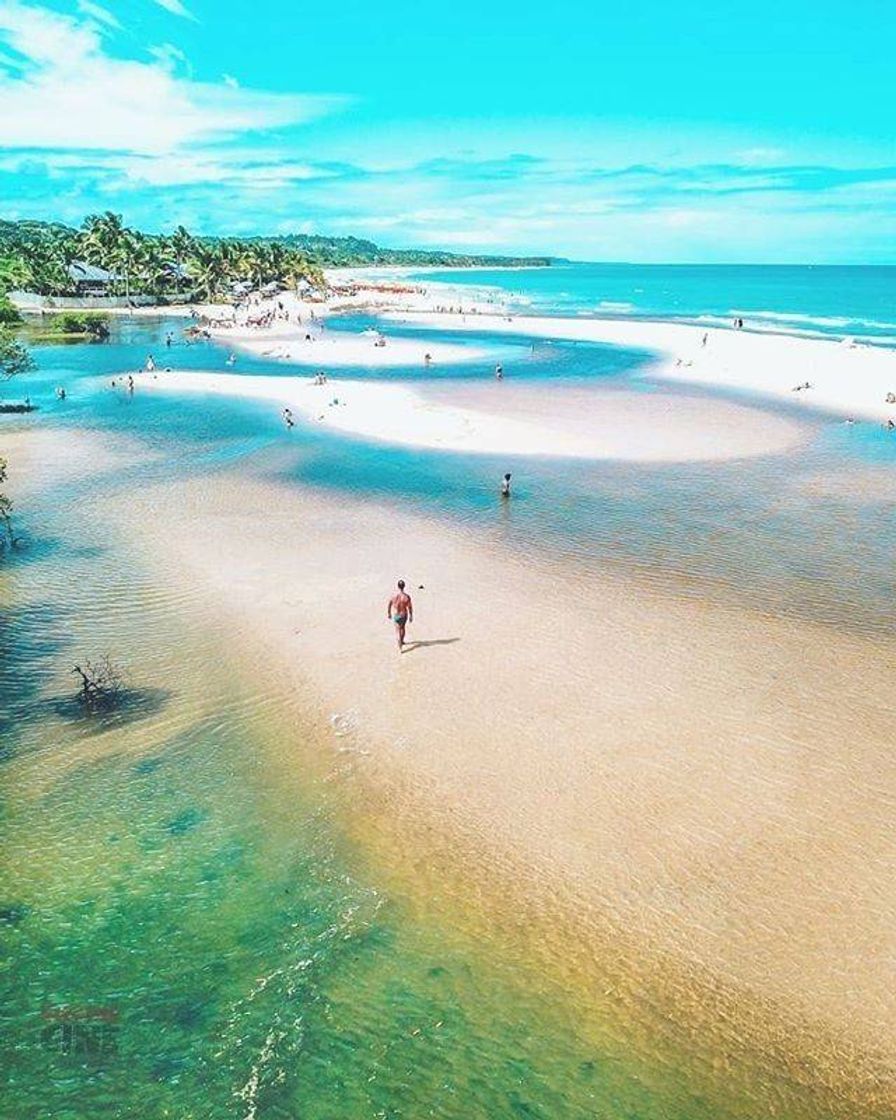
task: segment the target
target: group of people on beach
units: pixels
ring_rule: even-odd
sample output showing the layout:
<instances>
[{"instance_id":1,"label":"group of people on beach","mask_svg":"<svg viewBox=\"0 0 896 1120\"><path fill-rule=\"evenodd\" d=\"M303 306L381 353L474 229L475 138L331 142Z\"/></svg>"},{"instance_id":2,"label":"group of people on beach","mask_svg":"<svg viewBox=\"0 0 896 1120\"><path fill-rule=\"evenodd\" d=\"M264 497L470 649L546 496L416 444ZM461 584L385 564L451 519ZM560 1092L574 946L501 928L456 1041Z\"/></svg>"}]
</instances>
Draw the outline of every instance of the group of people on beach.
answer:
<instances>
[{"instance_id":1,"label":"group of people on beach","mask_svg":"<svg viewBox=\"0 0 896 1120\"><path fill-rule=\"evenodd\" d=\"M264 329L268 327L273 323L276 316L274 308L267 311L257 316L247 316L245 322L245 326L257 329Z\"/></svg>"}]
</instances>

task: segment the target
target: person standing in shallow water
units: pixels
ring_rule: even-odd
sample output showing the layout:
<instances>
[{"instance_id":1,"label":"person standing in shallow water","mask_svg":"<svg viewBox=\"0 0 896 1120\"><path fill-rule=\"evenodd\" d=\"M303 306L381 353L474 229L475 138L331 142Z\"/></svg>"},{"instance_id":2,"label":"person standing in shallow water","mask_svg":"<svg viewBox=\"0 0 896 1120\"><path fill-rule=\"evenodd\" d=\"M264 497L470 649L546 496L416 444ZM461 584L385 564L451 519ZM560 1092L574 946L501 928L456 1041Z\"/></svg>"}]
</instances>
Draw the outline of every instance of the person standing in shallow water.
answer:
<instances>
[{"instance_id":1,"label":"person standing in shallow water","mask_svg":"<svg viewBox=\"0 0 896 1120\"><path fill-rule=\"evenodd\" d=\"M509 498L511 493L511 472L506 472L501 481L500 491L502 498Z\"/></svg>"},{"instance_id":2,"label":"person standing in shallow water","mask_svg":"<svg viewBox=\"0 0 896 1120\"><path fill-rule=\"evenodd\" d=\"M394 624L396 628L397 640L399 651L403 648L405 640L405 629L407 624L413 621L413 606L411 598L405 591L405 581L400 579L397 584L397 590L390 599L387 606L387 616Z\"/></svg>"}]
</instances>

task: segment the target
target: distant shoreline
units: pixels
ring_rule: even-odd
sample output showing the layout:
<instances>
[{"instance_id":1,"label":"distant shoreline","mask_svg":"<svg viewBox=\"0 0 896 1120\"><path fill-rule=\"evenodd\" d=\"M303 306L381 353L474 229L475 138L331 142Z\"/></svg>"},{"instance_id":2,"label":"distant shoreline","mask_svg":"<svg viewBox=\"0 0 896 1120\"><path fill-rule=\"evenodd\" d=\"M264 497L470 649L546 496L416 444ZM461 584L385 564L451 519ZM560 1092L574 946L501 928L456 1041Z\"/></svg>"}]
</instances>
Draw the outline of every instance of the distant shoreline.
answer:
<instances>
[{"instance_id":1,"label":"distant shoreline","mask_svg":"<svg viewBox=\"0 0 896 1120\"><path fill-rule=\"evenodd\" d=\"M307 301L285 291L237 312L231 304L177 305L106 309L106 314L119 316L191 318L221 342L278 360L321 365L401 365L406 341L397 337L403 323L424 330L484 333L573 342L592 342L645 350L657 356L651 374L665 380L751 394L854 419L896 422L896 372L896 349L851 340L813 337L784 330L741 330L680 320L631 316L577 316L520 314L511 308L501 289L487 292L454 288L448 283L410 286L404 291L377 282L370 269L329 271L330 278L354 279L357 291L329 295L326 301ZM326 317L351 312L378 316L392 341L379 349L347 336L326 335L312 351L300 345L313 321L316 337ZM432 339L432 360L480 360L482 353ZM285 315L266 327L249 327L246 319L263 311ZM428 346L423 341L409 349L406 364L422 362ZM390 274L405 275L399 265Z\"/></svg>"}]
</instances>

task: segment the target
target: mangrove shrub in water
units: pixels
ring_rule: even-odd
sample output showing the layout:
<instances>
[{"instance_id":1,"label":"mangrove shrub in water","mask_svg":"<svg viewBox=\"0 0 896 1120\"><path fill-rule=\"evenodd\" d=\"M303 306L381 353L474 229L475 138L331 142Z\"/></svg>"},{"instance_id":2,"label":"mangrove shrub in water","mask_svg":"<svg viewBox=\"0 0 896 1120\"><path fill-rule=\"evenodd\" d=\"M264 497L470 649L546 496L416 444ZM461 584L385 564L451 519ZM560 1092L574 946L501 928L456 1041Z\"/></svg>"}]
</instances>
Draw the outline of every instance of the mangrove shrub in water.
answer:
<instances>
[{"instance_id":1,"label":"mangrove shrub in water","mask_svg":"<svg viewBox=\"0 0 896 1120\"><path fill-rule=\"evenodd\" d=\"M16 338L8 329L0 328L0 379L7 380L15 376L29 371L34 368L34 361L27 347Z\"/></svg>"}]
</instances>

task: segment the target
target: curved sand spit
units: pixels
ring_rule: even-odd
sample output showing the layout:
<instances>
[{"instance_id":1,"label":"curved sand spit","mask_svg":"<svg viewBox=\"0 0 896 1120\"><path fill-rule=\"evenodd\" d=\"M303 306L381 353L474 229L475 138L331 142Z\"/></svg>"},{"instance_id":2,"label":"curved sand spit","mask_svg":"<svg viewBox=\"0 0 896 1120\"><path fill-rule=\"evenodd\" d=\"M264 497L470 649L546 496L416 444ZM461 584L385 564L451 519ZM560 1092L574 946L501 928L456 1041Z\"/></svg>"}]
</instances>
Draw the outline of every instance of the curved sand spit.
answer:
<instances>
[{"instance_id":1,"label":"curved sand spit","mask_svg":"<svg viewBox=\"0 0 896 1120\"><path fill-rule=\"evenodd\" d=\"M291 409L294 419L374 440L430 449L505 456L543 456L640 461L680 461L719 460L782 452L802 439L803 425L738 404L676 394L650 394L571 388L503 384L441 386L434 395L405 384L374 383L333 378L318 386L310 378L253 376L186 371L139 375L138 387L154 391L203 393L270 402L274 406Z\"/></svg>"}]
</instances>

